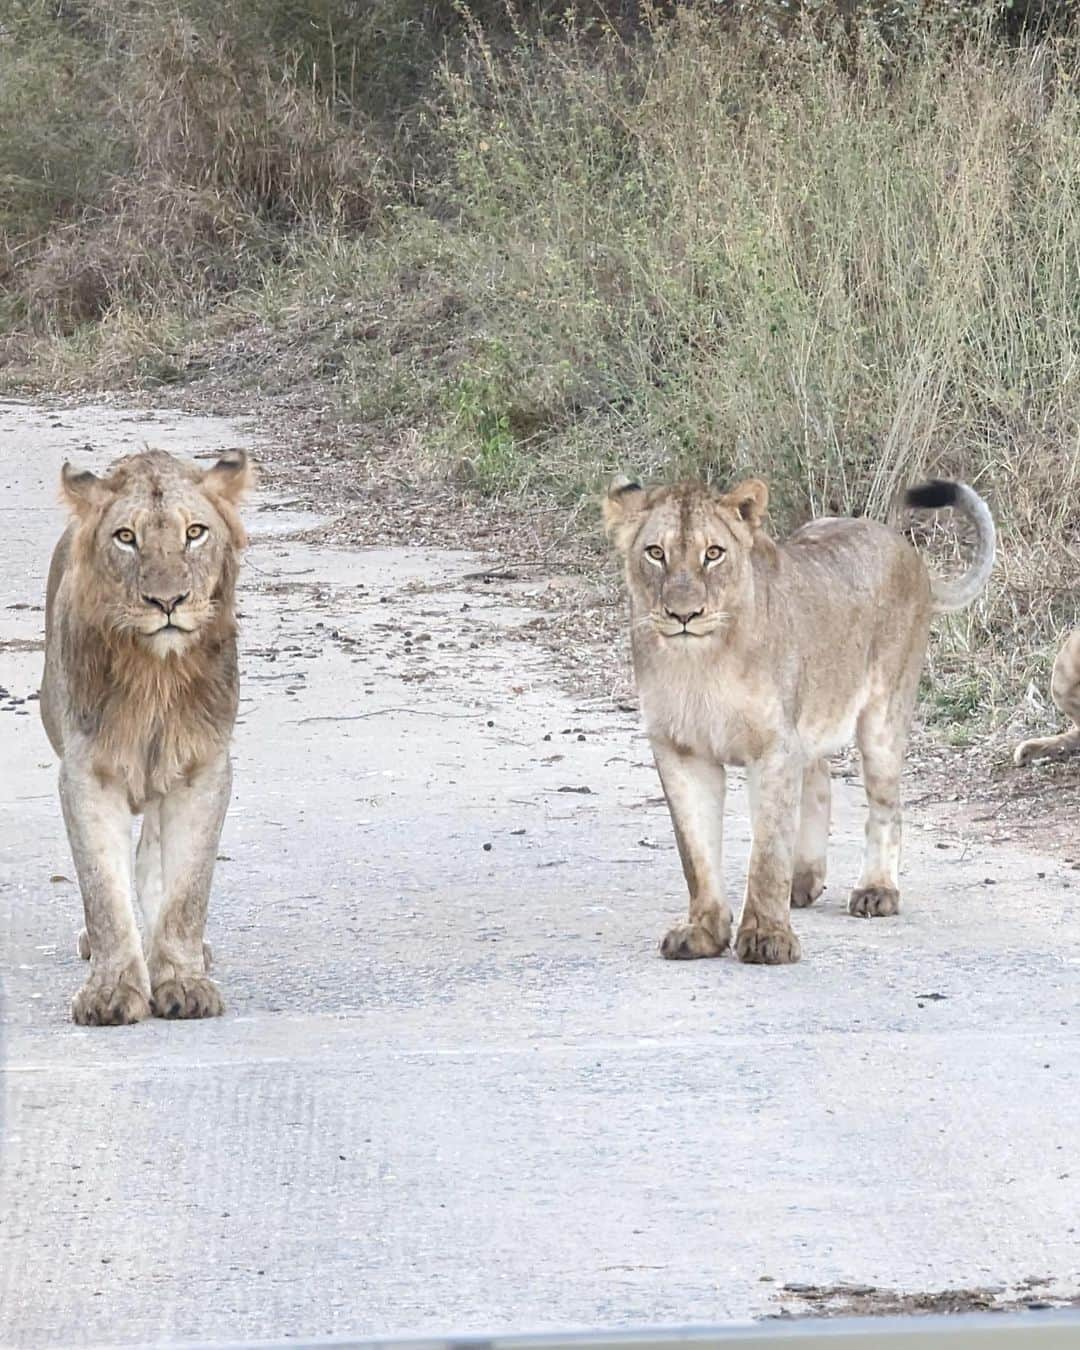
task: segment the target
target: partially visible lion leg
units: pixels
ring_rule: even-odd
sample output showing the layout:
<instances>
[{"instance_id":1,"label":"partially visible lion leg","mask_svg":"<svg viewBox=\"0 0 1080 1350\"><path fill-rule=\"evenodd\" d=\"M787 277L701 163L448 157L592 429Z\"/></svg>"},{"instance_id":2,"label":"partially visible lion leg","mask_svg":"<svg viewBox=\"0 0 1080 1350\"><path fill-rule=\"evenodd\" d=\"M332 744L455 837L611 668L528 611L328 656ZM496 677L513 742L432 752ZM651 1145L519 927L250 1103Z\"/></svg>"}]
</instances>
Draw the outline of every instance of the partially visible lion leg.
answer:
<instances>
[{"instance_id":1,"label":"partially visible lion leg","mask_svg":"<svg viewBox=\"0 0 1080 1350\"><path fill-rule=\"evenodd\" d=\"M810 763L803 773L799 826L795 849L794 872L791 889L791 907L798 908L809 906L820 896L825 886L827 849L831 809L831 781L828 760L821 758Z\"/></svg>"},{"instance_id":2,"label":"partially visible lion leg","mask_svg":"<svg viewBox=\"0 0 1080 1350\"><path fill-rule=\"evenodd\" d=\"M1019 744L1014 752L1014 764L1023 768L1037 759L1056 756L1065 756L1080 750L1080 723L1073 728L1063 733L1050 737L1029 739Z\"/></svg>"},{"instance_id":3,"label":"partially visible lion leg","mask_svg":"<svg viewBox=\"0 0 1080 1350\"><path fill-rule=\"evenodd\" d=\"M688 923L675 925L665 936L659 949L666 959L688 959L719 956L729 947L732 917L724 892L722 853L723 821L726 774L723 766L677 751L666 743L653 744L654 755L671 816L689 897Z\"/></svg>"},{"instance_id":4,"label":"partially visible lion leg","mask_svg":"<svg viewBox=\"0 0 1080 1350\"><path fill-rule=\"evenodd\" d=\"M225 1008L218 988L208 977L203 937L217 847L230 796L231 768L225 751L171 791L160 802L160 839L162 902L151 937L148 960L155 1012L158 1016L170 1018L197 1018L220 1015Z\"/></svg>"},{"instance_id":5,"label":"partially visible lion leg","mask_svg":"<svg viewBox=\"0 0 1080 1350\"><path fill-rule=\"evenodd\" d=\"M899 913L899 873L902 833L900 785L907 739L907 720L905 708L897 708L895 700L890 706L868 708L859 719L857 733L868 805L863 872L849 899L848 912L861 917L889 916Z\"/></svg>"},{"instance_id":6,"label":"partially visible lion leg","mask_svg":"<svg viewBox=\"0 0 1080 1350\"><path fill-rule=\"evenodd\" d=\"M135 865L136 892L148 940L155 931L164 899L162 868L160 802L154 799L145 806L136 852Z\"/></svg>"},{"instance_id":7,"label":"partially visible lion leg","mask_svg":"<svg viewBox=\"0 0 1080 1350\"><path fill-rule=\"evenodd\" d=\"M748 766L748 778L753 834L744 904L736 935L735 950L742 961L761 964L790 964L801 958L801 946L790 924L790 901L793 879L797 816L805 766L796 756L776 755Z\"/></svg>"},{"instance_id":8,"label":"partially visible lion leg","mask_svg":"<svg viewBox=\"0 0 1080 1350\"><path fill-rule=\"evenodd\" d=\"M1014 764L1022 767L1041 757L1069 754L1080 750L1080 630L1076 630L1068 638L1058 654L1053 667L1050 689L1052 699L1058 710L1074 722L1073 728L1057 736L1029 739L1018 745L1014 753Z\"/></svg>"},{"instance_id":9,"label":"partially visible lion leg","mask_svg":"<svg viewBox=\"0 0 1080 1350\"><path fill-rule=\"evenodd\" d=\"M150 1015L150 986L131 900L131 814L126 795L116 783L102 783L94 773L64 762L60 774L60 799L84 905L86 943L80 934L79 951L86 950L91 963L88 977L72 1003L72 1018L82 1025L122 1025L137 1022Z\"/></svg>"},{"instance_id":10,"label":"partially visible lion leg","mask_svg":"<svg viewBox=\"0 0 1080 1350\"><path fill-rule=\"evenodd\" d=\"M144 930L149 938L156 928L164 898L160 811L160 802L154 800L145 807L136 855L136 891L144 923ZM212 950L209 943L203 942L204 967L209 971L212 964Z\"/></svg>"}]
</instances>

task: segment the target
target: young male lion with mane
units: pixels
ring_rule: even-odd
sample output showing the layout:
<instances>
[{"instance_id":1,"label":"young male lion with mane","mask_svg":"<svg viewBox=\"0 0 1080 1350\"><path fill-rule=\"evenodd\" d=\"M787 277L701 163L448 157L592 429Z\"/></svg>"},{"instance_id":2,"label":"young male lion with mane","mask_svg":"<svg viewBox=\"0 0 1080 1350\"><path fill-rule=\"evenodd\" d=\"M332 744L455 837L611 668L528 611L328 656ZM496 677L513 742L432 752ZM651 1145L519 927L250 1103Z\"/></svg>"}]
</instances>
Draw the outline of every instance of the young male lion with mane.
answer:
<instances>
[{"instance_id":1,"label":"young male lion with mane","mask_svg":"<svg viewBox=\"0 0 1080 1350\"><path fill-rule=\"evenodd\" d=\"M60 760L60 800L83 900L86 928L79 936L79 954L90 961L90 974L71 1005L74 1021L89 1025L131 1024L154 1014L172 1019L217 1016L224 1010L220 993L208 975L209 951L203 940L213 867L230 793L231 773L228 749L238 704L234 588L245 535L236 506L253 479L245 454L233 452L206 472L156 449L121 459L102 477L63 466L61 489L74 518L54 551L47 588L45 667L40 706L45 729ZM133 871L148 944L145 955L132 906L131 819L144 816Z\"/></svg>"},{"instance_id":2,"label":"young male lion with mane","mask_svg":"<svg viewBox=\"0 0 1080 1350\"><path fill-rule=\"evenodd\" d=\"M623 557L631 602L633 659L644 719L670 812L689 894L689 918L664 936L661 953L670 960L720 956L731 941L732 913L725 899L722 869L722 822L727 765L747 768L753 843L735 950L743 961L776 964L798 961L801 949L790 923L790 908L811 905L824 889L830 808L829 756L855 737L860 749L869 808L863 873L849 900L849 913L866 917L897 914L901 823L899 784L910 722L932 614L960 609L976 598L989 577L994 555L994 524L985 503L966 485L939 481L909 490L910 507L955 507L976 526L975 555L969 571L955 581L932 580L912 544L884 525L865 519L818 519L778 544L762 530L768 495L765 483L749 479L724 494L696 481L648 490L622 477L613 483L603 504L607 532Z\"/></svg>"}]
</instances>

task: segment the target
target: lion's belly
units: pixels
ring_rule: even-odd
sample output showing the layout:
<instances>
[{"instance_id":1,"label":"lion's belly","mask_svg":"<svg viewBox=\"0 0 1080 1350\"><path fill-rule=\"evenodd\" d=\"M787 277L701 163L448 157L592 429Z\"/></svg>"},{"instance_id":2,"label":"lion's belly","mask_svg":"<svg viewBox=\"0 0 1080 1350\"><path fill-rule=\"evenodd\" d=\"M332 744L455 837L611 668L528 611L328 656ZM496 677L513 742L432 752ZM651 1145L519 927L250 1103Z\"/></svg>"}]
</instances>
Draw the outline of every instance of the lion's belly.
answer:
<instances>
[{"instance_id":1,"label":"lion's belly","mask_svg":"<svg viewBox=\"0 0 1080 1350\"><path fill-rule=\"evenodd\" d=\"M859 716L869 700L871 689L871 681L868 675L856 684L845 687L834 684L817 690L814 697L800 707L796 721L797 736L807 758L818 758L832 754L850 744L854 738Z\"/></svg>"},{"instance_id":2,"label":"lion's belly","mask_svg":"<svg viewBox=\"0 0 1080 1350\"><path fill-rule=\"evenodd\" d=\"M820 717L809 716L801 719L797 729L800 743L808 760L832 755L850 744L854 738L859 713L863 704L858 705L849 705L840 717Z\"/></svg>"}]
</instances>

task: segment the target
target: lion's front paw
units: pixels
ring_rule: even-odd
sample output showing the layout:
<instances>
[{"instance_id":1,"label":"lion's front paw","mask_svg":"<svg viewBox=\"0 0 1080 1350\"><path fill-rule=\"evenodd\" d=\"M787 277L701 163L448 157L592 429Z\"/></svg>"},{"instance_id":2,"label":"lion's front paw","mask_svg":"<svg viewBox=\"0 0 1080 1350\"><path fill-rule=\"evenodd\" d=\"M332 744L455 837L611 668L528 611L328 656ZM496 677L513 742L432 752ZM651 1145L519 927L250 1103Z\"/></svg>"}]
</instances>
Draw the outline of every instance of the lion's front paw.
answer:
<instances>
[{"instance_id":1,"label":"lion's front paw","mask_svg":"<svg viewBox=\"0 0 1080 1350\"><path fill-rule=\"evenodd\" d=\"M854 889L848 903L848 910L851 915L862 917L875 917L896 915L899 911L899 892L894 888L886 886L871 886Z\"/></svg>"},{"instance_id":2,"label":"lion's front paw","mask_svg":"<svg viewBox=\"0 0 1080 1350\"><path fill-rule=\"evenodd\" d=\"M205 976L189 975L164 979L153 987L152 1002L154 1014L158 1017L172 1019L191 1019L220 1016L224 1011L224 1003L216 984Z\"/></svg>"},{"instance_id":3,"label":"lion's front paw","mask_svg":"<svg viewBox=\"0 0 1080 1350\"><path fill-rule=\"evenodd\" d=\"M151 1016L151 1007L145 983L139 978L139 974L129 966L118 974L92 974L72 1001L72 1018L77 1024L89 1026L113 1026L134 1024Z\"/></svg>"},{"instance_id":4,"label":"lion's front paw","mask_svg":"<svg viewBox=\"0 0 1080 1350\"><path fill-rule=\"evenodd\" d=\"M718 957L727 950L730 942L731 918L718 915L703 922L676 924L664 937L660 945L660 952L665 959L678 960Z\"/></svg>"},{"instance_id":5,"label":"lion's front paw","mask_svg":"<svg viewBox=\"0 0 1080 1350\"><path fill-rule=\"evenodd\" d=\"M740 960L747 963L776 965L797 963L801 957L801 948L797 937L790 927L773 924L764 925L742 926L736 937L735 950Z\"/></svg>"},{"instance_id":6,"label":"lion's front paw","mask_svg":"<svg viewBox=\"0 0 1080 1350\"><path fill-rule=\"evenodd\" d=\"M795 873L792 881L790 897L791 908L802 908L810 906L823 892L825 888L824 874L816 869L809 869Z\"/></svg>"}]
</instances>

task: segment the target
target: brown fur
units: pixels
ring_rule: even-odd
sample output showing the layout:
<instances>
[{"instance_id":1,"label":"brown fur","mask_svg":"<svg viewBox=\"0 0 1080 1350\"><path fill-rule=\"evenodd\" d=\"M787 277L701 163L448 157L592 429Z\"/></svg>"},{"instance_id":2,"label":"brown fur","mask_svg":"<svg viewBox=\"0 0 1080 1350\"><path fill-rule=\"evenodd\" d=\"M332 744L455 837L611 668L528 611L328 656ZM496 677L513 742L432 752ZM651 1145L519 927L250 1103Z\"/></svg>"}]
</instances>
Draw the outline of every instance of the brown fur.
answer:
<instances>
[{"instance_id":1,"label":"brown fur","mask_svg":"<svg viewBox=\"0 0 1080 1350\"><path fill-rule=\"evenodd\" d=\"M721 828L726 765L748 768L754 832L747 886L736 945L742 959L775 964L799 959L799 944L790 926L789 907L811 904L824 887L829 805L827 757L855 736L862 752L870 813L866 866L848 907L856 915L896 913L900 820L898 782L932 612L973 596L993 560L993 528L984 505L969 489L957 484L956 504L974 518L979 531L977 571L940 591L912 546L888 528L868 520L819 519L779 545L763 532L767 487L753 479L724 494L695 482L645 490L622 478L613 484L604 503L605 525L624 561L631 603L633 657L644 717L672 815L690 898L690 921L671 930L661 947L667 957L717 955L729 945L732 917L723 892Z\"/></svg>"},{"instance_id":2,"label":"brown fur","mask_svg":"<svg viewBox=\"0 0 1080 1350\"><path fill-rule=\"evenodd\" d=\"M91 978L74 1006L77 1021L132 1021L149 1013L149 989L168 1015L198 1016L221 1011L220 997L206 975L202 936L213 858L200 855L216 843L228 792L228 747L238 705L235 598L239 553L247 541L236 506L253 477L245 456L233 455L206 472L157 450L119 460L104 478L64 468L63 491L74 517L52 556L46 602L46 663L41 695L42 720L61 761L61 795L84 901L88 937L79 941L92 960ZM130 860L119 853L122 825L117 816L119 802L145 816L140 848L140 875L154 892L149 974L137 941L128 883ZM191 857L181 875L165 856L170 836L182 858L181 827L192 836ZM172 837L162 827L175 820Z\"/></svg>"},{"instance_id":3,"label":"brown fur","mask_svg":"<svg viewBox=\"0 0 1080 1350\"><path fill-rule=\"evenodd\" d=\"M1052 672L1050 689L1052 700L1059 711L1074 723L1070 729L1056 736L1029 739L1018 745L1014 753L1014 762L1019 766L1027 765L1038 758L1075 753L1080 750L1080 628L1071 634L1058 653Z\"/></svg>"}]
</instances>

